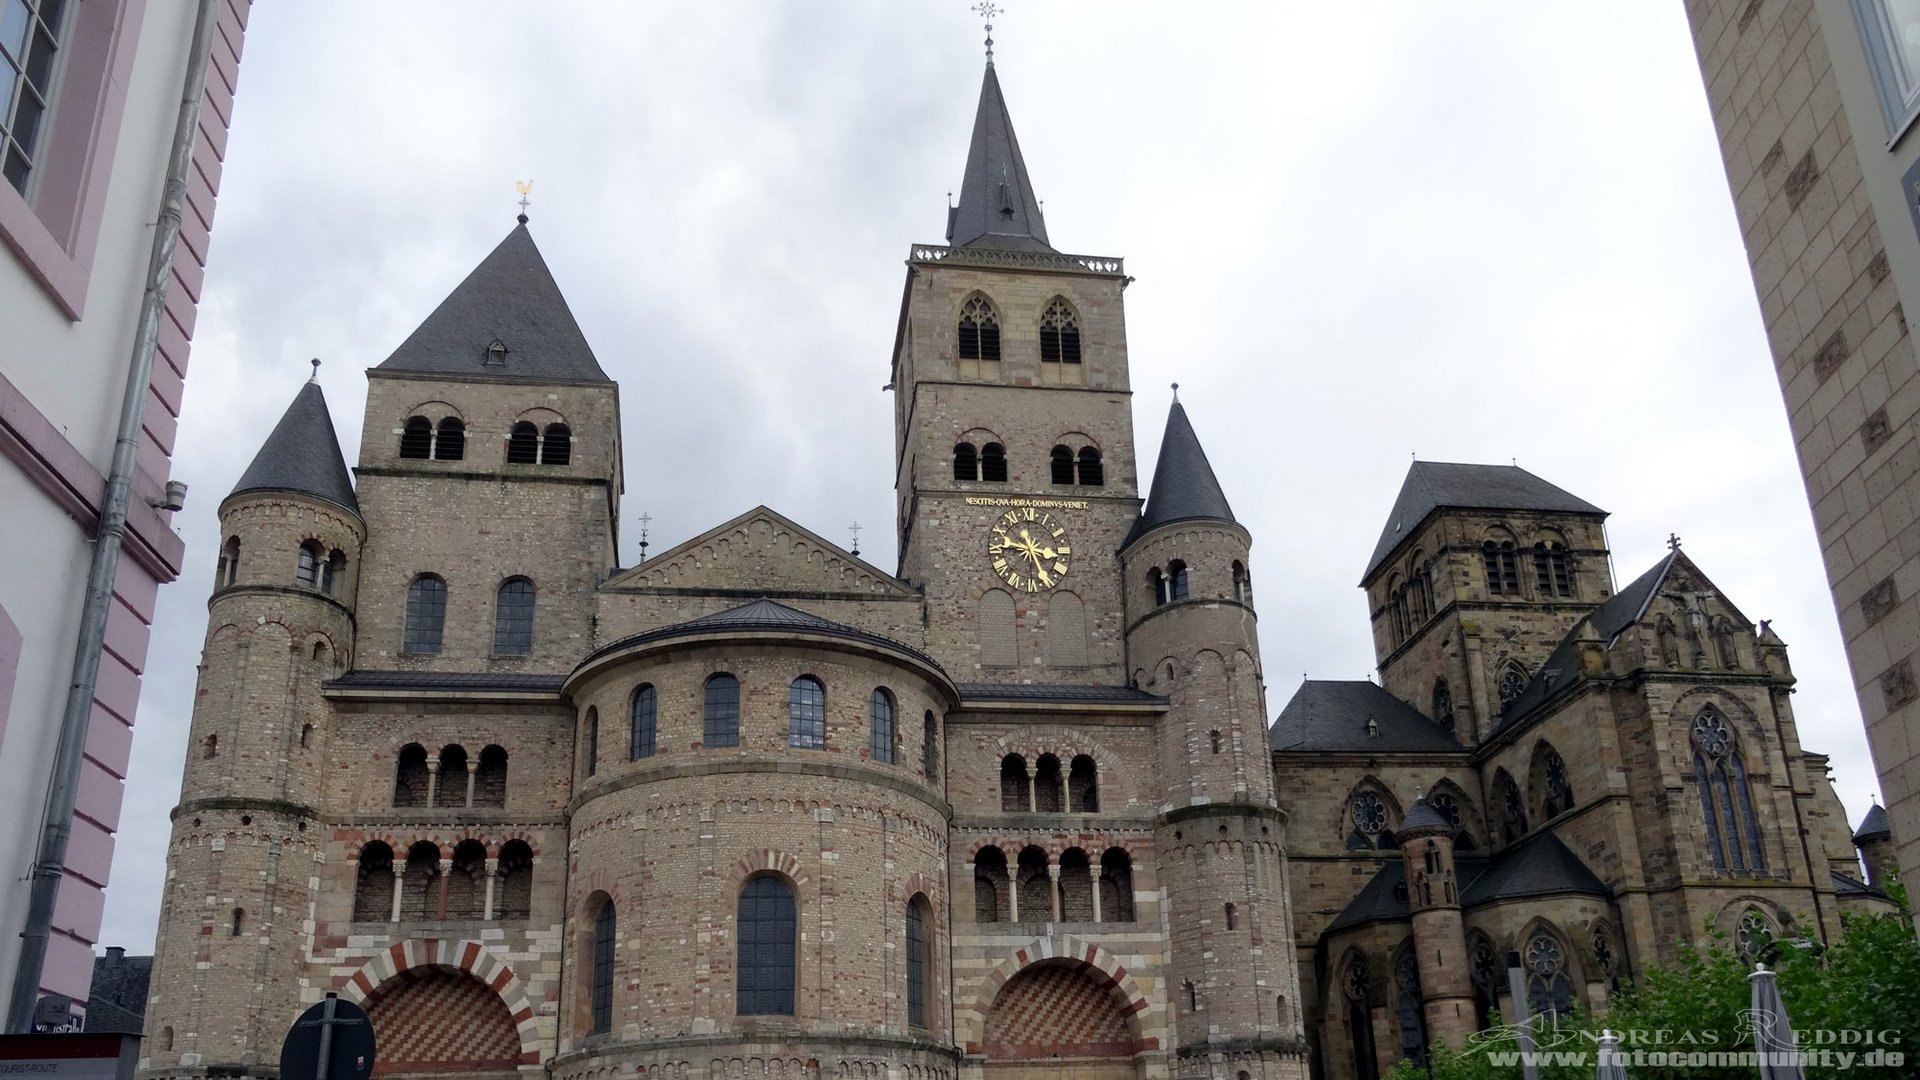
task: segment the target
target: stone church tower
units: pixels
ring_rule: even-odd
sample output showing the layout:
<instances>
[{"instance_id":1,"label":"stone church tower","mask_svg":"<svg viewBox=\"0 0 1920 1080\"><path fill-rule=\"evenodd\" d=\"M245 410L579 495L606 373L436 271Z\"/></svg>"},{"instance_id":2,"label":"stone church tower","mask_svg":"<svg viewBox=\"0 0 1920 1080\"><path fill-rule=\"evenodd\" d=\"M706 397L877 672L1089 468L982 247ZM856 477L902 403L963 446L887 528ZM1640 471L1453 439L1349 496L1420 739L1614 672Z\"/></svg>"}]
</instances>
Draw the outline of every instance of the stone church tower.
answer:
<instances>
[{"instance_id":1,"label":"stone church tower","mask_svg":"<svg viewBox=\"0 0 1920 1080\"><path fill-rule=\"evenodd\" d=\"M1121 261L1053 248L991 63L945 245L913 246L893 358L900 565L889 574L762 505L630 568L618 566L616 529L624 486L618 391L578 326L524 219L369 377L363 437L351 480L317 384L306 385L222 510L223 538L187 768L169 860L142 1076L271 1076L288 1022L330 990L369 1009L382 1076L650 1076L663 1080L1007 1080L1066 1072L1085 1080L1296 1080L1306 1069L1284 826L1268 761L1248 531L1238 524L1183 406L1174 402L1144 505L1134 447Z\"/></svg>"}]
</instances>

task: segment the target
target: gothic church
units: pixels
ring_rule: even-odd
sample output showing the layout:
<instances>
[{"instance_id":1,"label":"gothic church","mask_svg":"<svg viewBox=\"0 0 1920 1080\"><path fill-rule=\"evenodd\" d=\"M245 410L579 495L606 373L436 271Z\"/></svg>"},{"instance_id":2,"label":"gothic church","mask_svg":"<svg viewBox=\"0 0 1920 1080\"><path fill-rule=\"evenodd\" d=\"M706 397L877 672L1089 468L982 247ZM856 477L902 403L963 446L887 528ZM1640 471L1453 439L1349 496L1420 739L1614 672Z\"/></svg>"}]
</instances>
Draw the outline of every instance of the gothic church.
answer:
<instances>
[{"instance_id":1,"label":"gothic church","mask_svg":"<svg viewBox=\"0 0 1920 1080\"><path fill-rule=\"evenodd\" d=\"M1488 973L1521 951L1536 1011L1603 1006L1610 988L1713 923L1748 934L1832 935L1845 905L1885 903L1865 882L1819 757L1798 746L1784 645L1748 622L1679 551L1616 592L1596 507L1516 468L1417 464L1363 580L1373 613L1382 683L1307 683L1269 726L1246 530L1238 524L1184 409L1175 401L1144 502L1135 461L1121 261L1053 248L990 63L946 244L912 247L893 353L899 565L888 573L762 505L634 567L618 566L615 533L624 485L618 397L522 221L369 377L364 433L351 476L318 384L305 385L221 509L222 540L180 803L175 810L141 1076L273 1076L287 1023L330 990L367 1007L379 1041L377 1073L669 1080L943 1080L1371 1077L1510 1008Z\"/></svg>"}]
</instances>

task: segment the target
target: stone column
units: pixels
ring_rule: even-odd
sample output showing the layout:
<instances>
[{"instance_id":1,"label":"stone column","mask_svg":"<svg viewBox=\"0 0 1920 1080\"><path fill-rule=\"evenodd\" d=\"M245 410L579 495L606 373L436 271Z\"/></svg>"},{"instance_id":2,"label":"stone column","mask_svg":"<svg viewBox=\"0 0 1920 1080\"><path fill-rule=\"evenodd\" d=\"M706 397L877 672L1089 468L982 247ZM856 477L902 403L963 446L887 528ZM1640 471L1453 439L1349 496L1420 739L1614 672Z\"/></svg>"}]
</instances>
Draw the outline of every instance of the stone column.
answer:
<instances>
[{"instance_id":1,"label":"stone column","mask_svg":"<svg viewBox=\"0 0 1920 1080\"><path fill-rule=\"evenodd\" d=\"M1028 798L1026 810L1032 813L1037 807L1037 781L1034 774L1027 774L1027 790Z\"/></svg>"},{"instance_id":2,"label":"stone column","mask_svg":"<svg viewBox=\"0 0 1920 1080\"><path fill-rule=\"evenodd\" d=\"M499 861L498 857L490 857L485 860L486 881L483 919L490 921L495 918L495 907L496 885Z\"/></svg>"},{"instance_id":3,"label":"stone column","mask_svg":"<svg viewBox=\"0 0 1920 1080\"><path fill-rule=\"evenodd\" d=\"M427 765L429 777L426 802L426 806L430 808L437 804L437 791L440 763L436 760L428 760Z\"/></svg>"},{"instance_id":4,"label":"stone column","mask_svg":"<svg viewBox=\"0 0 1920 1080\"><path fill-rule=\"evenodd\" d=\"M400 921L402 912L402 902L405 867L403 863L396 861L391 866L394 879L392 896L391 921L396 923Z\"/></svg>"},{"instance_id":5,"label":"stone column","mask_svg":"<svg viewBox=\"0 0 1920 1080\"><path fill-rule=\"evenodd\" d=\"M1009 888L1008 895L1009 922L1020 922L1019 907L1019 883L1016 869L1008 875Z\"/></svg>"},{"instance_id":6,"label":"stone column","mask_svg":"<svg viewBox=\"0 0 1920 1080\"><path fill-rule=\"evenodd\" d=\"M477 774L478 758L473 758L468 760L467 767L465 806L471 809L474 805L474 800Z\"/></svg>"},{"instance_id":7,"label":"stone column","mask_svg":"<svg viewBox=\"0 0 1920 1080\"><path fill-rule=\"evenodd\" d=\"M1050 900L1052 908L1052 921L1061 922L1063 917L1062 891L1060 882L1061 868L1057 863L1048 866Z\"/></svg>"},{"instance_id":8,"label":"stone column","mask_svg":"<svg viewBox=\"0 0 1920 1080\"><path fill-rule=\"evenodd\" d=\"M1093 911L1093 921L1097 923L1102 922L1101 911L1101 901L1100 878L1098 874L1090 872L1091 880L1091 891Z\"/></svg>"},{"instance_id":9,"label":"stone column","mask_svg":"<svg viewBox=\"0 0 1920 1080\"><path fill-rule=\"evenodd\" d=\"M436 909L434 914L437 919L444 920L446 916L449 885L452 866L451 858L442 858L438 865L439 873Z\"/></svg>"}]
</instances>

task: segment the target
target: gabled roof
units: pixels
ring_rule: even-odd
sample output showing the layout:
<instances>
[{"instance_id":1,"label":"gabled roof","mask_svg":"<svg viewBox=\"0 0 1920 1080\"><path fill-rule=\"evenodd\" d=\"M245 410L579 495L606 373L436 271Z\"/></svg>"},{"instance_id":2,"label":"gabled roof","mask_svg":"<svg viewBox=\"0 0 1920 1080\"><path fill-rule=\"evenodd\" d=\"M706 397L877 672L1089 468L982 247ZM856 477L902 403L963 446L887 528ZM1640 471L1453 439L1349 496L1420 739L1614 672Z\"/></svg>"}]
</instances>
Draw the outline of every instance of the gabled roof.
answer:
<instances>
[{"instance_id":1,"label":"gabled roof","mask_svg":"<svg viewBox=\"0 0 1920 1080\"><path fill-rule=\"evenodd\" d=\"M1891 833L1889 819L1885 808L1876 803L1870 807L1852 838L1857 842L1891 838Z\"/></svg>"},{"instance_id":2,"label":"gabled roof","mask_svg":"<svg viewBox=\"0 0 1920 1080\"><path fill-rule=\"evenodd\" d=\"M1829 872L1837 896L1844 898L1849 897L1867 897L1890 901L1891 899L1885 892L1870 885L1840 873ZM91 1027L91 1012L89 1012L89 1027Z\"/></svg>"},{"instance_id":3,"label":"gabled roof","mask_svg":"<svg viewBox=\"0 0 1920 1080\"><path fill-rule=\"evenodd\" d=\"M1483 871L1465 883L1461 891L1462 907L1506 900L1565 894L1576 894L1611 897L1611 891L1554 832L1540 832L1492 856Z\"/></svg>"},{"instance_id":4,"label":"gabled roof","mask_svg":"<svg viewBox=\"0 0 1920 1080\"><path fill-rule=\"evenodd\" d=\"M86 1002L86 1030L94 1032L140 1034L150 987L153 956L128 956L118 950L110 950L107 955L94 958L88 998Z\"/></svg>"},{"instance_id":5,"label":"gabled roof","mask_svg":"<svg viewBox=\"0 0 1920 1080\"><path fill-rule=\"evenodd\" d=\"M463 280L377 370L452 376L478 376L548 382L610 382L597 362L562 293L523 221ZM505 352L489 351L496 341Z\"/></svg>"},{"instance_id":6,"label":"gabled roof","mask_svg":"<svg viewBox=\"0 0 1920 1080\"><path fill-rule=\"evenodd\" d=\"M987 63L958 204L949 212L948 239L951 245L1052 252L1038 202L1027 173L994 66Z\"/></svg>"},{"instance_id":7,"label":"gabled roof","mask_svg":"<svg viewBox=\"0 0 1920 1080\"><path fill-rule=\"evenodd\" d=\"M816 615L796 609L767 598L761 598L739 606L677 624L678 629L688 631L723 628L788 629L815 631L839 631L851 628Z\"/></svg>"},{"instance_id":8,"label":"gabled roof","mask_svg":"<svg viewBox=\"0 0 1920 1080\"><path fill-rule=\"evenodd\" d=\"M1410 538L1430 513L1443 509L1538 511L1603 515L1607 512L1516 466L1504 466L1418 461L1412 465L1362 576L1364 585L1400 543Z\"/></svg>"},{"instance_id":9,"label":"gabled roof","mask_svg":"<svg viewBox=\"0 0 1920 1080\"><path fill-rule=\"evenodd\" d=\"M1464 752L1465 748L1442 728L1387 691L1368 681L1306 680L1295 693L1269 731L1270 749L1276 752ZM1368 735L1368 720L1377 723L1377 735Z\"/></svg>"},{"instance_id":10,"label":"gabled roof","mask_svg":"<svg viewBox=\"0 0 1920 1080\"><path fill-rule=\"evenodd\" d=\"M874 599L919 600L922 594L908 583L875 566L784 515L763 504L630 567L620 568L600 587L605 591L649 589L648 580L663 576L679 588L694 587L746 596L815 596L826 593L848 594L856 591ZM786 558L792 548L782 546L776 554L769 545L784 533L788 544L796 540L808 549L804 558ZM717 541L725 540L730 559L715 559ZM755 525L768 525L767 534L756 533Z\"/></svg>"},{"instance_id":11,"label":"gabled roof","mask_svg":"<svg viewBox=\"0 0 1920 1080\"><path fill-rule=\"evenodd\" d=\"M958 683L958 688L963 699L969 702L1012 702L1165 705L1169 699L1130 687L1093 684L1075 684L983 683Z\"/></svg>"},{"instance_id":12,"label":"gabled roof","mask_svg":"<svg viewBox=\"0 0 1920 1080\"><path fill-rule=\"evenodd\" d=\"M907 655L946 678L944 670L933 658L917 648L877 633L843 624L791 607L768 598L761 598L725 610L625 637L593 652L574 669L576 676L605 656L637 646L674 638L712 634L769 632L835 638Z\"/></svg>"},{"instance_id":13,"label":"gabled roof","mask_svg":"<svg viewBox=\"0 0 1920 1080\"><path fill-rule=\"evenodd\" d=\"M1207 519L1236 523L1231 509L1182 404L1177 399L1172 404L1154 472L1150 492L1142 513L1128 534L1126 544L1160 526L1183 520Z\"/></svg>"},{"instance_id":14,"label":"gabled roof","mask_svg":"<svg viewBox=\"0 0 1920 1080\"><path fill-rule=\"evenodd\" d=\"M1410 912L1404 889L1405 878L1403 860L1396 858L1381 864L1380 868L1348 905L1327 925L1324 934L1371 921L1406 919Z\"/></svg>"},{"instance_id":15,"label":"gabled roof","mask_svg":"<svg viewBox=\"0 0 1920 1080\"><path fill-rule=\"evenodd\" d=\"M351 480L322 390L316 380L305 383L227 498L247 492L285 491L309 496L333 503L359 517L360 512Z\"/></svg>"}]
</instances>

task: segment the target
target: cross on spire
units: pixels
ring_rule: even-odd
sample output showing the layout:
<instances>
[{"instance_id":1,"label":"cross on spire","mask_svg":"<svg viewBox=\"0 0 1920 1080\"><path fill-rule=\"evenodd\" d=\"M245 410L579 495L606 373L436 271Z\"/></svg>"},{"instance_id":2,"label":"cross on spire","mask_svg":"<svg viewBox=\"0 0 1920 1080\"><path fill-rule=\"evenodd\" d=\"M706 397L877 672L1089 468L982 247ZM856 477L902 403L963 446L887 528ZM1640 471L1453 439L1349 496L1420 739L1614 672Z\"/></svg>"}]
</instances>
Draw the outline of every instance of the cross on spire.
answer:
<instances>
[{"instance_id":1,"label":"cross on spire","mask_svg":"<svg viewBox=\"0 0 1920 1080\"><path fill-rule=\"evenodd\" d=\"M857 557L860 554L859 549L859 534L862 529L861 524L856 519L850 526L852 537L852 545L849 553Z\"/></svg>"},{"instance_id":2,"label":"cross on spire","mask_svg":"<svg viewBox=\"0 0 1920 1080\"><path fill-rule=\"evenodd\" d=\"M529 220L526 212L530 204L529 195L533 187L533 180L516 181L515 187L520 196L518 203L520 210L517 221L524 226Z\"/></svg>"},{"instance_id":3,"label":"cross on spire","mask_svg":"<svg viewBox=\"0 0 1920 1080\"><path fill-rule=\"evenodd\" d=\"M641 526L641 534L639 542L640 561L644 563L646 556L646 550L649 545L648 536L648 528L652 519L649 513L643 512L638 519Z\"/></svg>"},{"instance_id":4,"label":"cross on spire","mask_svg":"<svg viewBox=\"0 0 1920 1080\"><path fill-rule=\"evenodd\" d=\"M1677 552L1680 548L1682 542L1680 537L1674 533L1670 533L1667 543L1670 550Z\"/></svg>"},{"instance_id":5,"label":"cross on spire","mask_svg":"<svg viewBox=\"0 0 1920 1080\"><path fill-rule=\"evenodd\" d=\"M992 65L994 57L993 50L994 43L991 36L993 28L992 21L996 16L1004 11L989 0L983 0L970 8L982 17L985 22L985 30L987 35L985 41L987 65Z\"/></svg>"}]
</instances>

